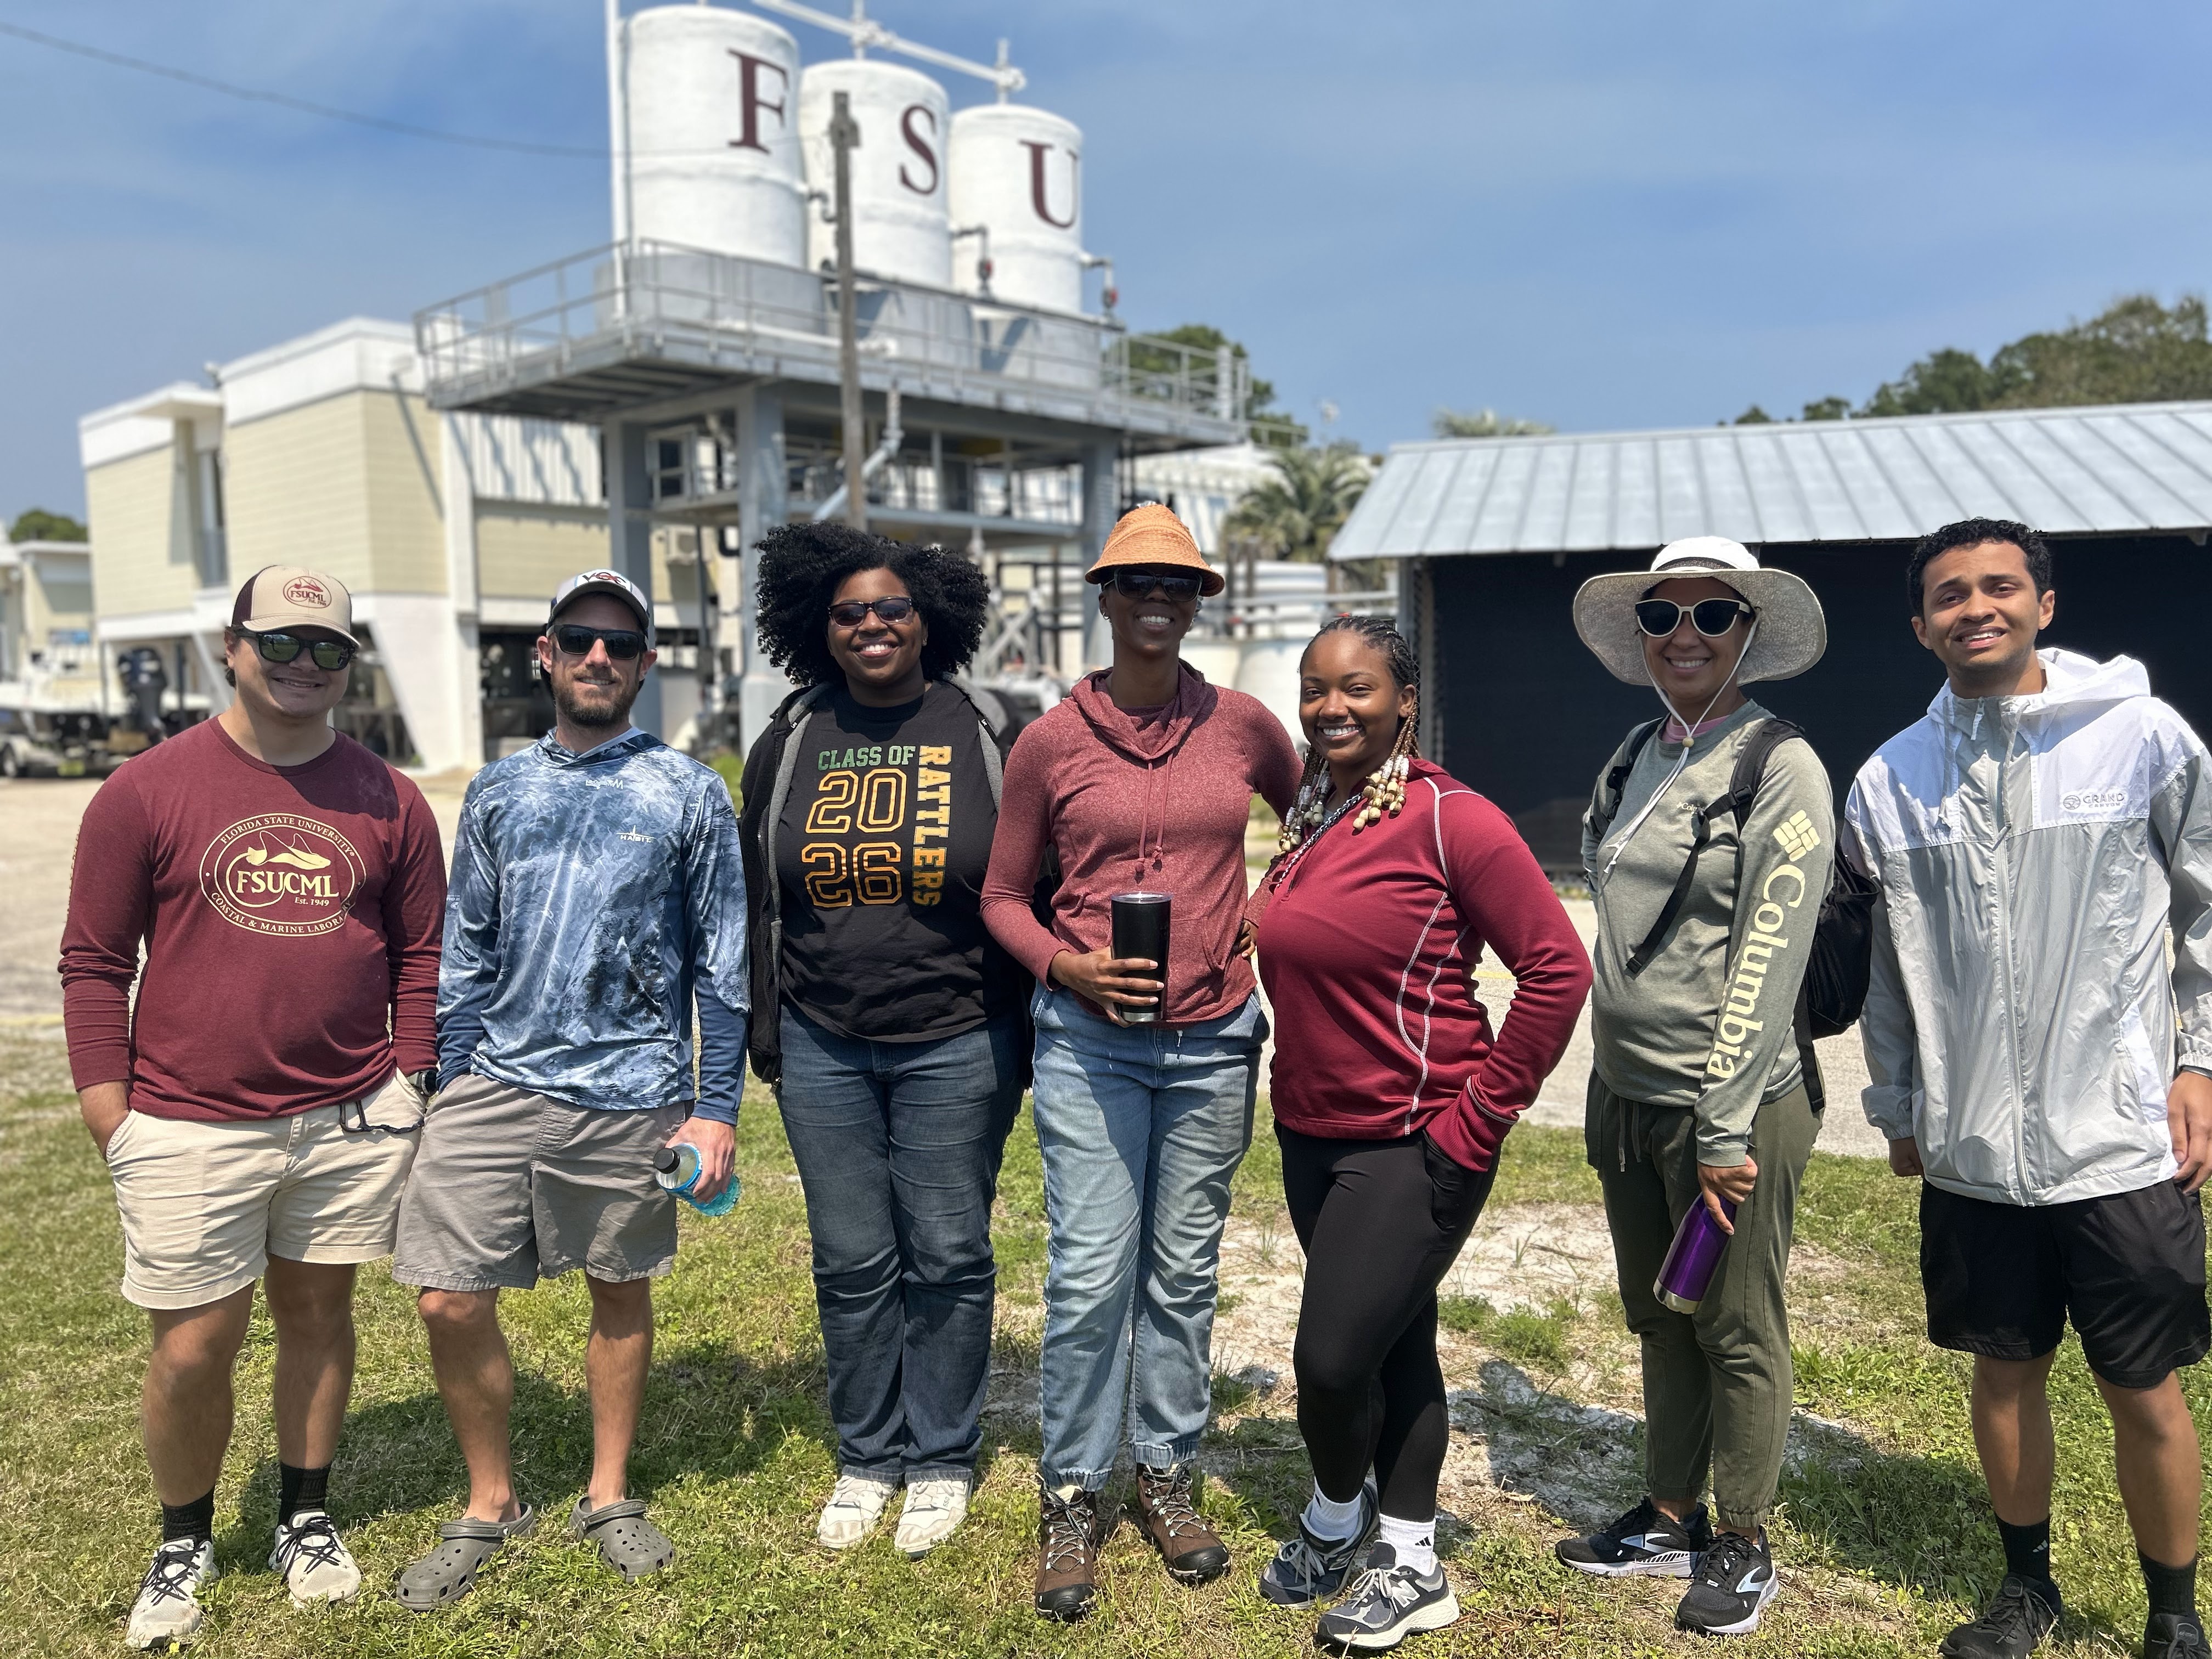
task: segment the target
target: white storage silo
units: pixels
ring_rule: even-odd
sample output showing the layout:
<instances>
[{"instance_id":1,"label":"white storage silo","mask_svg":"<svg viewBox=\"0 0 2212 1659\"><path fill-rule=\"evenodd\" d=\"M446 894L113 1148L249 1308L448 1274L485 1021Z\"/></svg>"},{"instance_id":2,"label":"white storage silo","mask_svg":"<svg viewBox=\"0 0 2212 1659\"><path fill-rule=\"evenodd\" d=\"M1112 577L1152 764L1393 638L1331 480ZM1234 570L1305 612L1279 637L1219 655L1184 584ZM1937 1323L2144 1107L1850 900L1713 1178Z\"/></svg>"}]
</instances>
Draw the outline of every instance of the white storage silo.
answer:
<instances>
[{"instance_id":1,"label":"white storage silo","mask_svg":"<svg viewBox=\"0 0 2212 1659\"><path fill-rule=\"evenodd\" d=\"M1012 104L991 104L963 109L952 118L949 161L951 214L956 226L984 225L988 228L992 296L1009 302L1070 313L1081 311L1083 261L1080 167L1081 133L1073 123L1039 109ZM958 287L966 293L981 291L973 261L963 258L955 271Z\"/></svg>"},{"instance_id":2,"label":"white storage silo","mask_svg":"<svg viewBox=\"0 0 2212 1659\"><path fill-rule=\"evenodd\" d=\"M836 92L846 92L862 139L851 161L854 206L854 258L857 268L885 277L950 287L951 269L946 156L951 118L949 100L942 85L918 71L875 59L848 58L811 64L802 74L798 112L808 183L835 198L834 152L829 137ZM809 260L816 269L835 259L836 227L817 212L808 219Z\"/></svg>"},{"instance_id":3,"label":"white storage silo","mask_svg":"<svg viewBox=\"0 0 2212 1659\"><path fill-rule=\"evenodd\" d=\"M617 113L617 148L627 151L628 225L632 236L794 266L805 264L806 209L799 136L799 53L793 35L756 15L718 6L670 4L641 10L623 21L623 111Z\"/></svg>"}]
</instances>

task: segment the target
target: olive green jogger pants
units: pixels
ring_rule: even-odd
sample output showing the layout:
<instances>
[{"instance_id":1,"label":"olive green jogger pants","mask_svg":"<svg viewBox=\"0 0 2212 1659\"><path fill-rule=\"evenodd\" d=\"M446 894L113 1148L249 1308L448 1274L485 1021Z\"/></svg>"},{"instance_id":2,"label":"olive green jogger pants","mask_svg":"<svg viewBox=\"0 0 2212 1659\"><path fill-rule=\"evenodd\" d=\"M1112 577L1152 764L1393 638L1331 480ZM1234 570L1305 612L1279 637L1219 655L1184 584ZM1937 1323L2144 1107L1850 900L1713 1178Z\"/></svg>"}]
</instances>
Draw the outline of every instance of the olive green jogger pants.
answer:
<instances>
[{"instance_id":1,"label":"olive green jogger pants","mask_svg":"<svg viewBox=\"0 0 2212 1659\"><path fill-rule=\"evenodd\" d=\"M1820 1121L1802 1085L1759 1108L1749 1143L1759 1173L1706 1296L1694 1316L1675 1312L1656 1299L1653 1285L1675 1231L1699 1195L1693 1110L1622 1100L1592 1074L1586 1112L1587 1155L1601 1179L1627 1328L1640 1339L1646 1425L1645 1480L1650 1497L1690 1504L1701 1498L1710 1472L1717 1522L1749 1531L1764 1524L1774 1505L1793 1402L1794 1380L1784 1288L1797 1194Z\"/></svg>"}]
</instances>

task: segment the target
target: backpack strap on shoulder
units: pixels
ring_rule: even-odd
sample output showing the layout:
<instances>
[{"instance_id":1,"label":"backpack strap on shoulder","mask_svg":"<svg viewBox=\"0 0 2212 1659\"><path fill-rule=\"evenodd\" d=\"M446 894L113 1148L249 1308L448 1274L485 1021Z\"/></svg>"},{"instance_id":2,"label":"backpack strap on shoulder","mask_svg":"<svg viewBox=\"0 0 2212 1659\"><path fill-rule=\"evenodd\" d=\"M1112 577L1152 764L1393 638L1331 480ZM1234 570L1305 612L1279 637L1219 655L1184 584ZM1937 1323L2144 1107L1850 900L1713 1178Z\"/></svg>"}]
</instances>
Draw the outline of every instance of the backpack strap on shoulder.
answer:
<instances>
[{"instance_id":1,"label":"backpack strap on shoulder","mask_svg":"<svg viewBox=\"0 0 2212 1659\"><path fill-rule=\"evenodd\" d=\"M1647 721L1632 729L1626 743L1620 761L1606 772L1598 797L1601 816L1595 826L1599 841L1604 839L1617 816L1626 783L1639 756L1662 727L1664 717Z\"/></svg>"}]
</instances>

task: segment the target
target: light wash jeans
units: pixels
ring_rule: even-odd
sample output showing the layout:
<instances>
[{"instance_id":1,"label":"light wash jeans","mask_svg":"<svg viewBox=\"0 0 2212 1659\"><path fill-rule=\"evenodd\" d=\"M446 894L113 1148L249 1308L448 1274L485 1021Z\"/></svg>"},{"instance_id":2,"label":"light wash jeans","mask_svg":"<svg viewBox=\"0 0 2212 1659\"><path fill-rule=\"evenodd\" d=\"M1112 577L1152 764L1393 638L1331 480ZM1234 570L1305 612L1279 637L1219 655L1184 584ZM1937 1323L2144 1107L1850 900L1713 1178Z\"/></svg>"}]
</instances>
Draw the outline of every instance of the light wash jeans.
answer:
<instances>
[{"instance_id":1,"label":"light wash jeans","mask_svg":"<svg viewBox=\"0 0 2212 1659\"><path fill-rule=\"evenodd\" d=\"M1230 1202L1230 1182L1251 1139L1260 1048L1269 1030L1256 994L1230 1017L1182 1028L1121 1027L1085 1010L1072 992L1039 988L1031 1006L1037 1029L1032 1111L1044 1167L1048 1237L1042 1382L1042 1482L1101 1489L1117 1460L1127 1406L1130 1449L1136 1462L1158 1469L1194 1458L1210 1413L1210 1335L1217 1298L1219 1246Z\"/></svg>"}]
</instances>

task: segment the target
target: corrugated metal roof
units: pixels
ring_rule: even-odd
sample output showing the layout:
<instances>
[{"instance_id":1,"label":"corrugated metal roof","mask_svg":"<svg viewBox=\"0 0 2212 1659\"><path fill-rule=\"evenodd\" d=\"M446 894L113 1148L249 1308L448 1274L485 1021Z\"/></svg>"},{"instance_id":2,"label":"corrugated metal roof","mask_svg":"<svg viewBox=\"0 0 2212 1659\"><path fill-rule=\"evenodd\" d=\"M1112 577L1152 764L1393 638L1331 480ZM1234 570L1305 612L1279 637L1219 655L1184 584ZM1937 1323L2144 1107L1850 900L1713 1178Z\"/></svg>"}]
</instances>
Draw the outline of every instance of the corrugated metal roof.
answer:
<instances>
[{"instance_id":1,"label":"corrugated metal roof","mask_svg":"<svg viewBox=\"0 0 2212 1659\"><path fill-rule=\"evenodd\" d=\"M1395 446L1332 546L1333 559L1652 548L1687 535L1720 534L1749 544L1911 539L1957 518L1984 516L2018 520L2048 533L2123 532L2212 527L2212 400L1658 431L1407 443Z\"/></svg>"}]
</instances>

